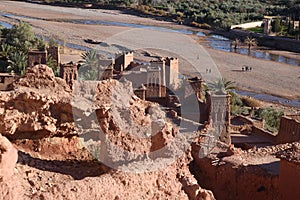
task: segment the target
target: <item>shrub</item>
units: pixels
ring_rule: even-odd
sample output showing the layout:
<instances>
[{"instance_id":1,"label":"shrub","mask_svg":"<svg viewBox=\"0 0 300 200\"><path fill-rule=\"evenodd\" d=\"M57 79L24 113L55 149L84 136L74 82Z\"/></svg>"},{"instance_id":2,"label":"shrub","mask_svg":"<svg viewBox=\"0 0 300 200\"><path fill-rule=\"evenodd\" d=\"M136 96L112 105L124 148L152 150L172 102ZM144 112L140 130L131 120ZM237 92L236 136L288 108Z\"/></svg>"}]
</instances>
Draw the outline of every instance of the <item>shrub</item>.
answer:
<instances>
[{"instance_id":1,"label":"shrub","mask_svg":"<svg viewBox=\"0 0 300 200\"><path fill-rule=\"evenodd\" d=\"M243 105L254 108L261 107L261 105L260 101L257 100L253 98L244 96L242 97L241 98L241 99L243 103Z\"/></svg>"},{"instance_id":2,"label":"shrub","mask_svg":"<svg viewBox=\"0 0 300 200\"><path fill-rule=\"evenodd\" d=\"M202 25L201 23L201 28L204 29L211 29L211 26L209 24L205 23L203 23Z\"/></svg>"},{"instance_id":3,"label":"shrub","mask_svg":"<svg viewBox=\"0 0 300 200\"><path fill-rule=\"evenodd\" d=\"M256 113L257 117L264 120L265 121L264 126L264 128L272 132L277 132L279 128L280 124L280 119L283 114L284 114L283 111L274 109L274 108L269 107L267 108L263 108L259 109Z\"/></svg>"}]
</instances>

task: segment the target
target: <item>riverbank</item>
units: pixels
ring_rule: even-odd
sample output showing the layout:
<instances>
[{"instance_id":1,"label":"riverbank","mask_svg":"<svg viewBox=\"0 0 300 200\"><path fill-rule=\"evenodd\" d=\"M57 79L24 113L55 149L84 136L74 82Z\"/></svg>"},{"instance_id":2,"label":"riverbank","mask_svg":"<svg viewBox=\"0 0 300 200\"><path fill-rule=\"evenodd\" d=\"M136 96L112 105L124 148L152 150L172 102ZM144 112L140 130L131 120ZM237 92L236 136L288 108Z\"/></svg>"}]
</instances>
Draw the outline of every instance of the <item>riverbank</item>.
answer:
<instances>
[{"instance_id":1,"label":"riverbank","mask_svg":"<svg viewBox=\"0 0 300 200\"><path fill-rule=\"evenodd\" d=\"M71 8L65 8L20 2L2 1L0 8L0 12L10 13L18 15L25 15L30 17L50 19L48 20L39 20L27 18L21 19L31 24L34 28L35 33L47 36L54 36L66 42L97 49L97 45L84 43L84 39L90 38L99 41L104 41L113 36L128 30L133 30L129 27L119 26L99 25L77 24L65 22L57 22L56 19L84 19L120 22L127 23L133 23L163 27L178 28L185 28L185 26L176 24L169 22L159 21L147 18L142 18L135 16L124 14L116 10L102 10ZM243 55L215 50L207 46L207 42L204 37L199 37L195 35L188 35L193 39L203 46L217 66L222 76L229 80L235 81L238 88L242 90L252 91L271 94L277 96L293 99L300 99L300 71L300 67L292 66L286 64L258 59ZM253 68L252 72L242 72L243 64ZM7 20L13 21L12 18ZM185 69L185 66L180 67Z\"/></svg>"},{"instance_id":2,"label":"riverbank","mask_svg":"<svg viewBox=\"0 0 300 200\"><path fill-rule=\"evenodd\" d=\"M202 32L215 34L222 35L231 39L239 38L243 40L248 36L256 38L260 46L266 46L275 49L279 49L283 51L289 51L293 52L300 53L300 41L299 41L285 37L269 36L262 34L258 34L250 31L234 29L227 31L223 28L213 27L207 24L203 24L203 26L200 24L190 20L191 19L186 19L179 21L173 16L166 15L158 13L154 13L150 12L145 13L140 10L136 7L121 6L113 5L105 5L100 2L91 3L79 2L68 3L60 2L53 2L34 0L26 1L26 2L38 4L43 5L48 5L62 7L70 7L84 9L102 9L122 12L122 14L126 14L136 16L147 19L153 19L157 21L176 22L172 25L184 24L186 29L190 28L200 30L196 28L201 28Z\"/></svg>"},{"instance_id":3,"label":"riverbank","mask_svg":"<svg viewBox=\"0 0 300 200\"><path fill-rule=\"evenodd\" d=\"M243 41L246 37L251 37L256 39L258 44L258 45L268 47L279 50L295 52L296 53L300 53L300 40L291 39L283 37L274 36L270 36L262 34L252 32L244 30L234 29L233 29L229 31L215 31L212 33L216 34L221 35L228 38L233 40L237 38Z\"/></svg>"}]
</instances>

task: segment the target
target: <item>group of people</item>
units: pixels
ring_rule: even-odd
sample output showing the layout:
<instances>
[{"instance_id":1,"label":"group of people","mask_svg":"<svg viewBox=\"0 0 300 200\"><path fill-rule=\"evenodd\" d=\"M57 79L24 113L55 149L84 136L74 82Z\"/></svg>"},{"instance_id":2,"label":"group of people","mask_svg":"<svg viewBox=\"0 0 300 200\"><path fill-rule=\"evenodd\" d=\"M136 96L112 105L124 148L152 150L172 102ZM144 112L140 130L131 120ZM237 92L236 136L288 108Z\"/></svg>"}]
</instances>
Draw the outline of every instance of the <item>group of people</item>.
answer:
<instances>
[{"instance_id":1,"label":"group of people","mask_svg":"<svg viewBox=\"0 0 300 200\"><path fill-rule=\"evenodd\" d=\"M252 67L250 67L245 65L242 67L242 71L252 71Z\"/></svg>"}]
</instances>

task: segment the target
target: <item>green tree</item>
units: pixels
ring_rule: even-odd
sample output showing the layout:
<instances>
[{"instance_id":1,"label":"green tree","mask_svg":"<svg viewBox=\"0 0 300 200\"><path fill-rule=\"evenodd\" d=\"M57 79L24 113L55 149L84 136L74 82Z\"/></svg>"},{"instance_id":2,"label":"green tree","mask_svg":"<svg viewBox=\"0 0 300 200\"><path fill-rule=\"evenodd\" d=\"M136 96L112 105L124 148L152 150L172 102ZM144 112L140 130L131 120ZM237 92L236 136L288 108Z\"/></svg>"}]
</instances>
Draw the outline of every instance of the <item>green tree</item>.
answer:
<instances>
[{"instance_id":1,"label":"green tree","mask_svg":"<svg viewBox=\"0 0 300 200\"><path fill-rule=\"evenodd\" d=\"M281 33L283 28L281 24L281 20L279 17L277 18L276 19L274 27L274 32L279 33Z\"/></svg>"},{"instance_id":2,"label":"green tree","mask_svg":"<svg viewBox=\"0 0 300 200\"><path fill-rule=\"evenodd\" d=\"M48 42L48 46L51 47L57 47L58 45L57 41L53 38L55 37L51 37Z\"/></svg>"},{"instance_id":3,"label":"green tree","mask_svg":"<svg viewBox=\"0 0 300 200\"><path fill-rule=\"evenodd\" d=\"M40 37L42 38L35 38L34 45L37 49L41 51L45 51L46 49L46 43L44 39L44 37Z\"/></svg>"},{"instance_id":4,"label":"green tree","mask_svg":"<svg viewBox=\"0 0 300 200\"><path fill-rule=\"evenodd\" d=\"M35 43L35 36L30 25L27 23L20 21L19 24L13 26L8 32L6 36L6 43L16 48L21 51L26 52L28 51L28 49L33 47Z\"/></svg>"},{"instance_id":5,"label":"green tree","mask_svg":"<svg viewBox=\"0 0 300 200\"><path fill-rule=\"evenodd\" d=\"M98 78L98 71L99 61L97 53L95 50L91 50L84 52L81 57L82 57L81 66L79 70L79 78L85 80L97 80Z\"/></svg>"},{"instance_id":6,"label":"green tree","mask_svg":"<svg viewBox=\"0 0 300 200\"><path fill-rule=\"evenodd\" d=\"M27 56L24 52L18 51L16 51L10 55L10 58L8 62L9 63L8 70L9 72L13 72L17 74L18 75L23 75L25 72L27 65Z\"/></svg>"},{"instance_id":7,"label":"green tree","mask_svg":"<svg viewBox=\"0 0 300 200\"><path fill-rule=\"evenodd\" d=\"M264 108L259 110L258 113L258 117L263 118L265 122L264 124L264 128L268 130L273 132L277 132L279 128L280 124L280 119L283 114L284 114L283 111L277 110L273 108L269 107L268 108Z\"/></svg>"},{"instance_id":8,"label":"green tree","mask_svg":"<svg viewBox=\"0 0 300 200\"><path fill-rule=\"evenodd\" d=\"M233 46L236 51L240 43L240 40L237 38L231 42L231 46Z\"/></svg>"},{"instance_id":9,"label":"green tree","mask_svg":"<svg viewBox=\"0 0 300 200\"><path fill-rule=\"evenodd\" d=\"M248 50L250 51L252 47L256 46L257 44L257 40L256 39L251 37L247 37L244 42L246 42L244 43L248 46Z\"/></svg>"},{"instance_id":10,"label":"green tree","mask_svg":"<svg viewBox=\"0 0 300 200\"><path fill-rule=\"evenodd\" d=\"M60 74L59 68L56 61L53 59L51 55L49 57L48 55L47 62L48 63L46 63L48 67L52 69L54 74L56 75L54 76L59 76Z\"/></svg>"},{"instance_id":11,"label":"green tree","mask_svg":"<svg viewBox=\"0 0 300 200\"><path fill-rule=\"evenodd\" d=\"M219 93L225 93L227 94L232 90L236 88L233 86L234 82L233 81L229 81L224 78L220 78L213 82L208 84L208 88L209 90L214 92L218 94Z\"/></svg>"},{"instance_id":12,"label":"green tree","mask_svg":"<svg viewBox=\"0 0 300 200\"><path fill-rule=\"evenodd\" d=\"M10 56L15 50L16 49L12 46L8 44L4 43L2 45L1 43L0 50L0 58L3 60L8 60Z\"/></svg>"}]
</instances>

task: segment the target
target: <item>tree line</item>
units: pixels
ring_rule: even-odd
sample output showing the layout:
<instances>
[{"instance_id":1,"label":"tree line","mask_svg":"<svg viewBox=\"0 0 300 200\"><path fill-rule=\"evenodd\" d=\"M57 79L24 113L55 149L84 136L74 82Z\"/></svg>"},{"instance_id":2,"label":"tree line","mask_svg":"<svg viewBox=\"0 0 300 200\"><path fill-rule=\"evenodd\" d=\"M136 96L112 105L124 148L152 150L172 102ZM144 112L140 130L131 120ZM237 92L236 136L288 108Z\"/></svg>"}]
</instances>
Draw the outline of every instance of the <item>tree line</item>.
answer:
<instances>
[{"instance_id":1,"label":"tree line","mask_svg":"<svg viewBox=\"0 0 300 200\"><path fill-rule=\"evenodd\" d=\"M27 54L30 49L37 49L41 51L45 51L47 45L43 37L37 37L34 33L31 26L27 23L20 21L19 23L14 25L11 29L8 29L0 26L0 72L5 73L14 73L18 75L23 75L27 67L27 62L28 58ZM47 63L54 71L56 74L57 65L49 55ZM49 45L55 45L53 41L49 40Z\"/></svg>"},{"instance_id":2,"label":"tree line","mask_svg":"<svg viewBox=\"0 0 300 200\"><path fill-rule=\"evenodd\" d=\"M227 28L234 24L238 24L262 19L264 15L281 15L290 17L293 20L299 20L300 16L300 0L224 0L151 0L47 0L42 2L53 3L74 4L86 4L115 6L134 9L135 10L145 14L168 17L181 23L182 22L190 23L193 25L199 26L203 25L203 28L207 28L210 26L225 28Z\"/></svg>"}]
</instances>

